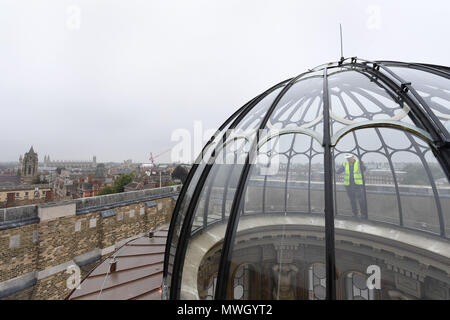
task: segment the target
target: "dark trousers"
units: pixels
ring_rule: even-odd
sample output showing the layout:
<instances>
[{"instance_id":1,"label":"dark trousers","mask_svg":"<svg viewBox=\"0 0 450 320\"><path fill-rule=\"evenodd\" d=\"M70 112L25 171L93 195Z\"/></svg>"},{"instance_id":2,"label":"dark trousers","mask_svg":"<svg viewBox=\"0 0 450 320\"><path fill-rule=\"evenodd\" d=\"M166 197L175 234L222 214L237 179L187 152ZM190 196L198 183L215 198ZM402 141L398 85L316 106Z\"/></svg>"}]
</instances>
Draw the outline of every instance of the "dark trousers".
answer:
<instances>
[{"instance_id":1,"label":"dark trousers","mask_svg":"<svg viewBox=\"0 0 450 320\"><path fill-rule=\"evenodd\" d=\"M366 218L367 218L367 208L363 187L362 185L349 185L351 186L346 186L346 190L351 203L352 210L354 215L358 217L358 209L357 202L359 202L359 204L361 212L361 217Z\"/></svg>"}]
</instances>

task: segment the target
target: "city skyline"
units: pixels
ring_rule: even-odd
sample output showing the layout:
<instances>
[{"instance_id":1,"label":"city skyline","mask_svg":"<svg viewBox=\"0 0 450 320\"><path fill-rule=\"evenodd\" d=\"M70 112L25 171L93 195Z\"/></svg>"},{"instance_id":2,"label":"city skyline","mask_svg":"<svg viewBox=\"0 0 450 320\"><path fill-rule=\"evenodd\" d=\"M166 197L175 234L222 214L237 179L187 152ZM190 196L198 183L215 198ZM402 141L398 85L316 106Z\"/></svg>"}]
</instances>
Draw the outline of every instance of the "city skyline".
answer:
<instances>
[{"instance_id":1,"label":"city skyline","mask_svg":"<svg viewBox=\"0 0 450 320\"><path fill-rule=\"evenodd\" d=\"M450 5L444 2L428 2L410 1L407 6L399 2L375 1L364 3L357 1L342 1L305 3L292 1L241 2L231 1L216 3L201 1L184 1L136 3L115 2L108 6L88 1L42 1L38 3L19 1L3 1L0 16L0 41L2 45L0 52L0 100L2 111L0 135L1 161L17 161L17 156L33 145L40 155L49 154L55 159L89 159L94 153L100 161L120 161L130 158L137 162L146 162L151 152L157 153L175 145L171 138L172 132L181 128L193 133L195 121L201 119L204 130L216 128L243 104L275 83L289 78L326 61L336 61L340 56L339 23L343 25L344 55L375 59L398 60L450 65L448 42L442 40L442 30L450 30L450 20L433 18L450 12ZM409 39L406 34L420 39L420 43ZM398 35L393 36L392 30L398 30ZM169 155L160 161L168 162Z\"/></svg>"}]
</instances>

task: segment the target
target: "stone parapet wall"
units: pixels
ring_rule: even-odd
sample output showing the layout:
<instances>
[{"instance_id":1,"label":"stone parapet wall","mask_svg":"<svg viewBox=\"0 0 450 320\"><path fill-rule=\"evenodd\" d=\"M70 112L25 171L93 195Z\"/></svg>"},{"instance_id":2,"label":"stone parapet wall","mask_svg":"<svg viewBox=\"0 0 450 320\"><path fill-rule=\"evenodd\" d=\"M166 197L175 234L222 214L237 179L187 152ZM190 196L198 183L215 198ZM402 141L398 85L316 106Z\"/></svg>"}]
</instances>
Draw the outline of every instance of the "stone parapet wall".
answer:
<instances>
[{"instance_id":1,"label":"stone parapet wall","mask_svg":"<svg viewBox=\"0 0 450 320\"><path fill-rule=\"evenodd\" d=\"M164 224L169 223L180 186L155 189L67 201L4 209L0 209L0 299L63 299L70 291L66 284L70 274L66 272L68 265L76 265L86 271L86 266L95 265L104 256L114 251L126 241Z\"/></svg>"},{"instance_id":2,"label":"stone parapet wall","mask_svg":"<svg viewBox=\"0 0 450 320\"><path fill-rule=\"evenodd\" d=\"M29 190L33 190L36 188L40 189L38 190L47 189L51 189L53 185L49 184L18 184L20 185L4 186L0 186L0 192L9 191L7 192L12 191Z\"/></svg>"}]
</instances>

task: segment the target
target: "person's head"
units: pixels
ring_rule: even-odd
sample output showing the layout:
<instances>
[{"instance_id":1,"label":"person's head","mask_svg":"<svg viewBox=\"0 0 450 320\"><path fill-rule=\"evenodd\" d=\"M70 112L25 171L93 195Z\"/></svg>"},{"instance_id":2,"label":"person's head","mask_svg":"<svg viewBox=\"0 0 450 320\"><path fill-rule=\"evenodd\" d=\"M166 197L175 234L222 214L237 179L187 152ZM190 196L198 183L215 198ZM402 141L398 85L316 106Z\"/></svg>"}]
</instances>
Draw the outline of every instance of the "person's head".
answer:
<instances>
[{"instance_id":1,"label":"person's head","mask_svg":"<svg viewBox=\"0 0 450 320\"><path fill-rule=\"evenodd\" d=\"M353 154L346 154L345 157L346 161L350 162L351 163L355 161L355 158Z\"/></svg>"}]
</instances>

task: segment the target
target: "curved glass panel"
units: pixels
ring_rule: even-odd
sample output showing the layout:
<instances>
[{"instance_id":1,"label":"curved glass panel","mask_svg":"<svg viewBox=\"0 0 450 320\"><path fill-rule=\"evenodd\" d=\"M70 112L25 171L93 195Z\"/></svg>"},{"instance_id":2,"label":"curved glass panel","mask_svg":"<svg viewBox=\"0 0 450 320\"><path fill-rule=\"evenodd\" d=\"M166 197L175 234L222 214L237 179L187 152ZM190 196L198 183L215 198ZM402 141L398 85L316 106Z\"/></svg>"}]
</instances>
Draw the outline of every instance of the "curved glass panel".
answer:
<instances>
[{"instance_id":1,"label":"curved glass panel","mask_svg":"<svg viewBox=\"0 0 450 320\"><path fill-rule=\"evenodd\" d=\"M440 203L439 195L434 193L431 184L433 177L429 175L431 163L425 163L422 154L412 151L408 152L404 151L394 152L392 158L394 163L398 164L402 173L400 189L399 191L402 204L403 214L403 224L407 227L428 231L439 234L440 230L438 207ZM434 165L440 166L435 161Z\"/></svg>"},{"instance_id":2,"label":"curved glass panel","mask_svg":"<svg viewBox=\"0 0 450 320\"><path fill-rule=\"evenodd\" d=\"M395 170L395 167L390 158L390 149L386 142L390 132L396 130L381 128L371 128L354 131L349 133L341 139L334 150L335 162L335 200L336 206L335 213L337 217L342 216L352 217L356 218L360 217L369 218L372 220L398 224L400 220L398 202L396 180L398 174ZM346 158L351 155L354 159L359 161L360 172L362 184L361 187L354 186L353 190L346 184L346 175L354 174L351 172L347 173L346 162ZM389 139L391 144L393 139ZM367 148L360 147L365 145Z\"/></svg>"},{"instance_id":3,"label":"curved glass panel","mask_svg":"<svg viewBox=\"0 0 450 320\"><path fill-rule=\"evenodd\" d=\"M308 270L311 265L317 263L325 264L325 255L323 201L323 157L317 156L310 161L306 155L298 155L292 150L296 140L304 139L311 145L311 137L303 134L287 134L279 137L273 144L267 143L270 147L260 152L266 155L270 150L274 156L268 157L269 162L252 164L249 177L246 183L245 194L252 194L251 199L248 195L245 200L245 209L240 214L231 259L227 298L232 300L234 295L233 282L233 276L242 264L250 264L256 266L253 270L253 283L247 286L261 289L254 292L252 299L272 299L276 300L311 299L309 289L311 285ZM310 167L315 176L315 189L309 196L303 180L306 174L305 167ZM255 181L264 177L263 187L264 193L257 193L264 198L258 198L254 191ZM286 142L290 147L279 158L276 149ZM254 209L264 200L264 208L259 213ZM323 297L325 291L318 288L318 296ZM321 274L321 282L323 285L325 277ZM249 289L244 286L244 290Z\"/></svg>"},{"instance_id":4,"label":"curved glass panel","mask_svg":"<svg viewBox=\"0 0 450 320\"><path fill-rule=\"evenodd\" d=\"M425 160L430 170L432 176L430 181L434 181L437 193L439 194L440 204L442 208L443 217L443 221L445 226L445 234L447 238L450 238L450 184L441 166L429 148L420 148L423 152Z\"/></svg>"},{"instance_id":5,"label":"curved glass panel","mask_svg":"<svg viewBox=\"0 0 450 320\"><path fill-rule=\"evenodd\" d=\"M281 90L279 87L262 99L254 108L257 113L249 112L236 127L236 131L229 133L226 143L221 145L217 155L202 189L200 196L195 205L192 224L186 251L185 262L183 268L180 298L185 299L206 299L208 287L214 274L218 273L218 268L222 243L224 237L233 199L252 139L264 116Z\"/></svg>"},{"instance_id":6,"label":"curved glass panel","mask_svg":"<svg viewBox=\"0 0 450 320\"><path fill-rule=\"evenodd\" d=\"M322 101L323 83L323 72L308 74L306 77L302 78L293 84L280 100L271 115L268 122L267 127L280 129L289 128L295 128L299 127L304 128L309 128L314 127L319 122L323 121Z\"/></svg>"},{"instance_id":7,"label":"curved glass panel","mask_svg":"<svg viewBox=\"0 0 450 320\"><path fill-rule=\"evenodd\" d=\"M448 124L450 119L450 79L428 72L412 68L399 67L389 66L390 69L404 80L411 83L413 88L419 93L423 100L427 103L438 118L444 125L444 126Z\"/></svg>"},{"instance_id":8,"label":"curved glass panel","mask_svg":"<svg viewBox=\"0 0 450 320\"><path fill-rule=\"evenodd\" d=\"M225 134L230 135L227 131L233 123L233 121L241 115L237 113L234 117L228 120L228 124L218 133L212 143L211 143L203 150L201 155L197 158L195 162L198 166L186 190L184 197L181 201L178 211L176 214L176 220L173 225L172 234L172 238L167 240L170 241L170 250L168 260L167 276L164 280L164 291L169 291L170 289L172 279L173 265L181 231L181 228L185 221L185 216L192 198L194 192L201 175L205 169L213 151L215 150L216 146L223 142L223 137ZM254 108L267 110L269 102L273 100L275 95L282 89L275 89L275 90L262 99ZM239 123L242 128L242 123L246 123L248 119L254 119L255 117L251 111L250 114L246 114Z\"/></svg>"},{"instance_id":9,"label":"curved glass panel","mask_svg":"<svg viewBox=\"0 0 450 320\"><path fill-rule=\"evenodd\" d=\"M377 80L373 79L366 75L356 71L343 69L336 69L340 71L333 71L329 74L328 79L330 101L331 133L333 134L347 125L359 122L373 120L391 120L412 122L409 119L409 107L406 105L401 105L394 100L395 95Z\"/></svg>"},{"instance_id":10,"label":"curved glass panel","mask_svg":"<svg viewBox=\"0 0 450 320\"><path fill-rule=\"evenodd\" d=\"M229 123L217 134L214 140L202 153L198 159L195 160L198 166L187 188L178 210L175 223L173 225L172 234L172 238L167 240L170 241L170 246L167 264L167 274L164 280L164 295L168 294L171 286L173 267L176 250L177 250L182 226L184 223L189 204L191 201L195 188L206 165L214 149L215 145L221 141L222 137L233 121L238 115L237 115L232 119L230 119Z\"/></svg>"},{"instance_id":11,"label":"curved glass panel","mask_svg":"<svg viewBox=\"0 0 450 320\"><path fill-rule=\"evenodd\" d=\"M334 151L335 167L335 242L337 299L362 300L385 299L426 299L434 294L437 283L448 291L450 287L450 278L442 272L449 267L444 255L439 257L439 250L435 251L434 247L449 247L449 241L443 232L450 213L449 207L443 207L447 200L448 182L442 169L426 142L408 132L390 128L378 127L357 130L349 133L339 141ZM419 268L427 263L432 255L432 264L424 269ZM420 269L428 278L418 277L416 272Z\"/></svg>"}]
</instances>

